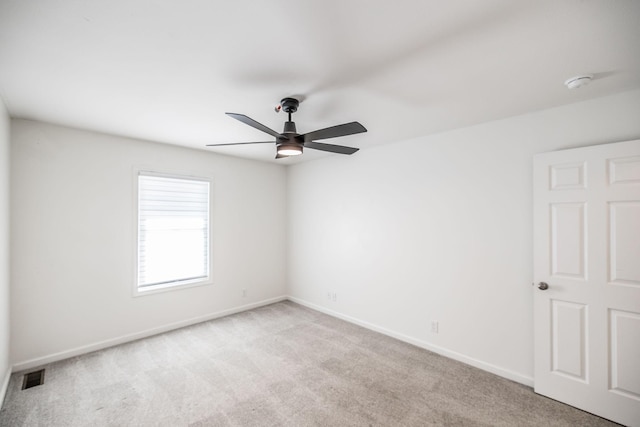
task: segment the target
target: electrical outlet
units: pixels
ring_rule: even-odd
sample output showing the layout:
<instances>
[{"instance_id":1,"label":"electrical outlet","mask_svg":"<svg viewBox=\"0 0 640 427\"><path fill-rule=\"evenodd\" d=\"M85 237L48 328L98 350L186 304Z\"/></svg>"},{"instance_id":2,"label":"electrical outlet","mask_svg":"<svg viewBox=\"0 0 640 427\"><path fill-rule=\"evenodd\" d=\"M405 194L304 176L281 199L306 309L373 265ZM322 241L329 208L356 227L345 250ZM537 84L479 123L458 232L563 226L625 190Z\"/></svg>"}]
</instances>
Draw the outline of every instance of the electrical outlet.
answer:
<instances>
[{"instance_id":1,"label":"electrical outlet","mask_svg":"<svg viewBox=\"0 0 640 427\"><path fill-rule=\"evenodd\" d=\"M435 334L438 334L439 330L439 325L438 321L431 321L431 332Z\"/></svg>"},{"instance_id":2,"label":"electrical outlet","mask_svg":"<svg viewBox=\"0 0 640 427\"><path fill-rule=\"evenodd\" d=\"M327 292L327 299L331 301L332 300L332 296L331 292Z\"/></svg>"},{"instance_id":3,"label":"electrical outlet","mask_svg":"<svg viewBox=\"0 0 640 427\"><path fill-rule=\"evenodd\" d=\"M337 293L333 292L335 293L332 293L331 300L334 302L338 301L337 300Z\"/></svg>"},{"instance_id":4,"label":"electrical outlet","mask_svg":"<svg viewBox=\"0 0 640 427\"><path fill-rule=\"evenodd\" d=\"M247 295L247 291L246 289L242 289L242 297L246 297Z\"/></svg>"}]
</instances>

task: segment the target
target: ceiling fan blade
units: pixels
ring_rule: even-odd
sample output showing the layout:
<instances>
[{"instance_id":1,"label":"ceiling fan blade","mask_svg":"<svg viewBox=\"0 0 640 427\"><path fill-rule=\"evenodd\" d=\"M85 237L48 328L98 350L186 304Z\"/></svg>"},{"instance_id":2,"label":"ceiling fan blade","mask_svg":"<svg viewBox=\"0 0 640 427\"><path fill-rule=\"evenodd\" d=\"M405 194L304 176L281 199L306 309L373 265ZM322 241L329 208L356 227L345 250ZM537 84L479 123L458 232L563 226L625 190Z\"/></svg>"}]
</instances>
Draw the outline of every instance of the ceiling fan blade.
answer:
<instances>
[{"instance_id":1,"label":"ceiling fan blade","mask_svg":"<svg viewBox=\"0 0 640 427\"><path fill-rule=\"evenodd\" d=\"M305 143L315 140L318 140L345 136L365 132L368 130L358 122L351 122L348 123L310 132L299 136L298 139L302 140Z\"/></svg>"},{"instance_id":2,"label":"ceiling fan blade","mask_svg":"<svg viewBox=\"0 0 640 427\"><path fill-rule=\"evenodd\" d=\"M275 159L279 159L289 157L284 155L278 154L277 154L275 158Z\"/></svg>"},{"instance_id":3,"label":"ceiling fan blade","mask_svg":"<svg viewBox=\"0 0 640 427\"><path fill-rule=\"evenodd\" d=\"M212 144L208 144L205 146L226 146L239 145L258 144L266 144L268 143L273 144L276 142L272 141L262 141L258 142L248 142L230 143Z\"/></svg>"},{"instance_id":4,"label":"ceiling fan blade","mask_svg":"<svg viewBox=\"0 0 640 427\"><path fill-rule=\"evenodd\" d=\"M281 134L267 127L243 114L231 113L225 113L231 117L244 123L261 131L271 135L277 138L282 138Z\"/></svg>"},{"instance_id":5,"label":"ceiling fan blade","mask_svg":"<svg viewBox=\"0 0 640 427\"><path fill-rule=\"evenodd\" d=\"M355 148L344 146L328 144L309 141L304 143L304 147L313 149L335 153L351 155L359 150L359 148Z\"/></svg>"}]
</instances>

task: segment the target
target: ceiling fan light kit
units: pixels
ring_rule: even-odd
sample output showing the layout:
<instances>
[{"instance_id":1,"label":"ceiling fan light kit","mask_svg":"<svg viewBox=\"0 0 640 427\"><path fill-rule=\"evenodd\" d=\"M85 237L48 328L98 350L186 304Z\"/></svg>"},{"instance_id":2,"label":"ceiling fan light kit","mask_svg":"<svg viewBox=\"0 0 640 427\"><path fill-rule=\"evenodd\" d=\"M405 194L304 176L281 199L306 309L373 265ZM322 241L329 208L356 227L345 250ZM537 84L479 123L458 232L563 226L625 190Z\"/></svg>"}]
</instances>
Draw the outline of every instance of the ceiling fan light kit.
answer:
<instances>
[{"instance_id":1,"label":"ceiling fan light kit","mask_svg":"<svg viewBox=\"0 0 640 427\"><path fill-rule=\"evenodd\" d=\"M366 132L366 128L358 122L352 122L298 135L295 124L291 119L291 114L297 111L300 102L294 98L283 98L280 103L281 110L288 114L288 119L284 124L284 131L281 134L242 114L232 113L225 113L229 116L274 137L275 141L248 142L240 143L209 144L206 146L222 146L256 144L275 143L276 147L276 159L303 154L303 148L309 148L329 152L348 155L358 152L357 148L321 143L315 141ZM276 106L276 111L280 110Z\"/></svg>"},{"instance_id":2,"label":"ceiling fan light kit","mask_svg":"<svg viewBox=\"0 0 640 427\"><path fill-rule=\"evenodd\" d=\"M281 156L292 156L299 155L303 153L303 147L299 145L284 144L280 144L277 148L277 154Z\"/></svg>"}]
</instances>

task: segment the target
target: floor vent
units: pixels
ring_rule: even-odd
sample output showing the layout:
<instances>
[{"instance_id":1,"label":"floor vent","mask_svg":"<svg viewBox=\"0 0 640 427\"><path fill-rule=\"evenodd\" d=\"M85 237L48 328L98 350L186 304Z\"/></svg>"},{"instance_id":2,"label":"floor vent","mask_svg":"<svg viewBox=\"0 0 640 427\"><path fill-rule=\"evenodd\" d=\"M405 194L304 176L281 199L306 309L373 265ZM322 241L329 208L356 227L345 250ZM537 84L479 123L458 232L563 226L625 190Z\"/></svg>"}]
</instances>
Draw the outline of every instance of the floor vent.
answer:
<instances>
[{"instance_id":1,"label":"floor vent","mask_svg":"<svg viewBox=\"0 0 640 427\"><path fill-rule=\"evenodd\" d=\"M45 370L42 369L37 371L29 373L24 375L22 390L28 389L37 386L44 384L44 374Z\"/></svg>"}]
</instances>

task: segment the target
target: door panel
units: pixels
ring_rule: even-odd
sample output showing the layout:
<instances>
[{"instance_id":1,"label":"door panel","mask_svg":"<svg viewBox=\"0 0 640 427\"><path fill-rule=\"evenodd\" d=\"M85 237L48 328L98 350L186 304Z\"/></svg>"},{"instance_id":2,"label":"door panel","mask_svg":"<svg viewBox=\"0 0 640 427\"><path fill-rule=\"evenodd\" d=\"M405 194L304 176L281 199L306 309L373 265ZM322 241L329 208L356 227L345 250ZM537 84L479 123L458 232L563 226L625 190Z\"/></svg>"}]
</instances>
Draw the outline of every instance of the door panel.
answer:
<instances>
[{"instance_id":1,"label":"door panel","mask_svg":"<svg viewBox=\"0 0 640 427\"><path fill-rule=\"evenodd\" d=\"M552 317L551 321L552 325L552 356L553 362L552 369L554 373L562 374L576 380L587 382L586 373L586 363L587 353L586 349L587 311L587 306L565 301L552 300Z\"/></svg>"},{"instance_id":2,"label":"door panel","mask_svg":"<svg viewBox=\"0 0 640 427\"><path fill-rule=\"evenodd\" d=\"M640 218L640 202L611 202L609 205L609 224L610 236L609 240L610 278L610 283L617 284L640 285L640 259L636 256L640 251L640 227L638 227L638 218Z\"/></svg>"},{"instance_id":3,"label":"door panel","mask_svg":"<svg viewBox=\"0 0 640 427\"><path fill-rule=\"evenodd\" d=\"M555 203L551 205L551 238L552 276L561 276L584 280L585 278L585 246L585 207L584 203Z\"/></svg>"},{"instance_id":4,"label":"door panel","mask_svg":"<svg viewBox=\"0 0 640 427\"><path fill-rule=\"evenodd\" d=\"M534 272L536 284L543 282L549 286L534 287L535 390L539 393L626 425L640 426L640 140L536 155L534 162Z\"/></svg>"},{"instance_id":5,"label":"door panel","mask_svg":"<svg viewBox=\"0 0 640 427\"><path fill-rule=\"evenodd\" d=\"M637 157L634 156L628 157L616 159L610 159L608 164L609 166L609 182L612 184L627 184L640 183L640 156Z\"/></svg>"},{"instance_id":6,"label":"door panel","mask_svg":"<svg viewBox=\"0 0 640 427\"><path fill-rule=\"evenodd\" d=\"M585 188L585 167L584 163L576 163L572 164L554 165L550 167L551 177L551 190L581 189Z\"/></svg>"},{"instance_id":7,"label":"door panel","mask_svg":"<svg viewBox=\"0 0 640 427\"><path fill-rule=\"evenodd\" d=\"M640 341L640 314L614 310L610 310L611 340L611 389L639 402L640 405L640 355L639 351Z\"/></svg>"}]
</instances>

